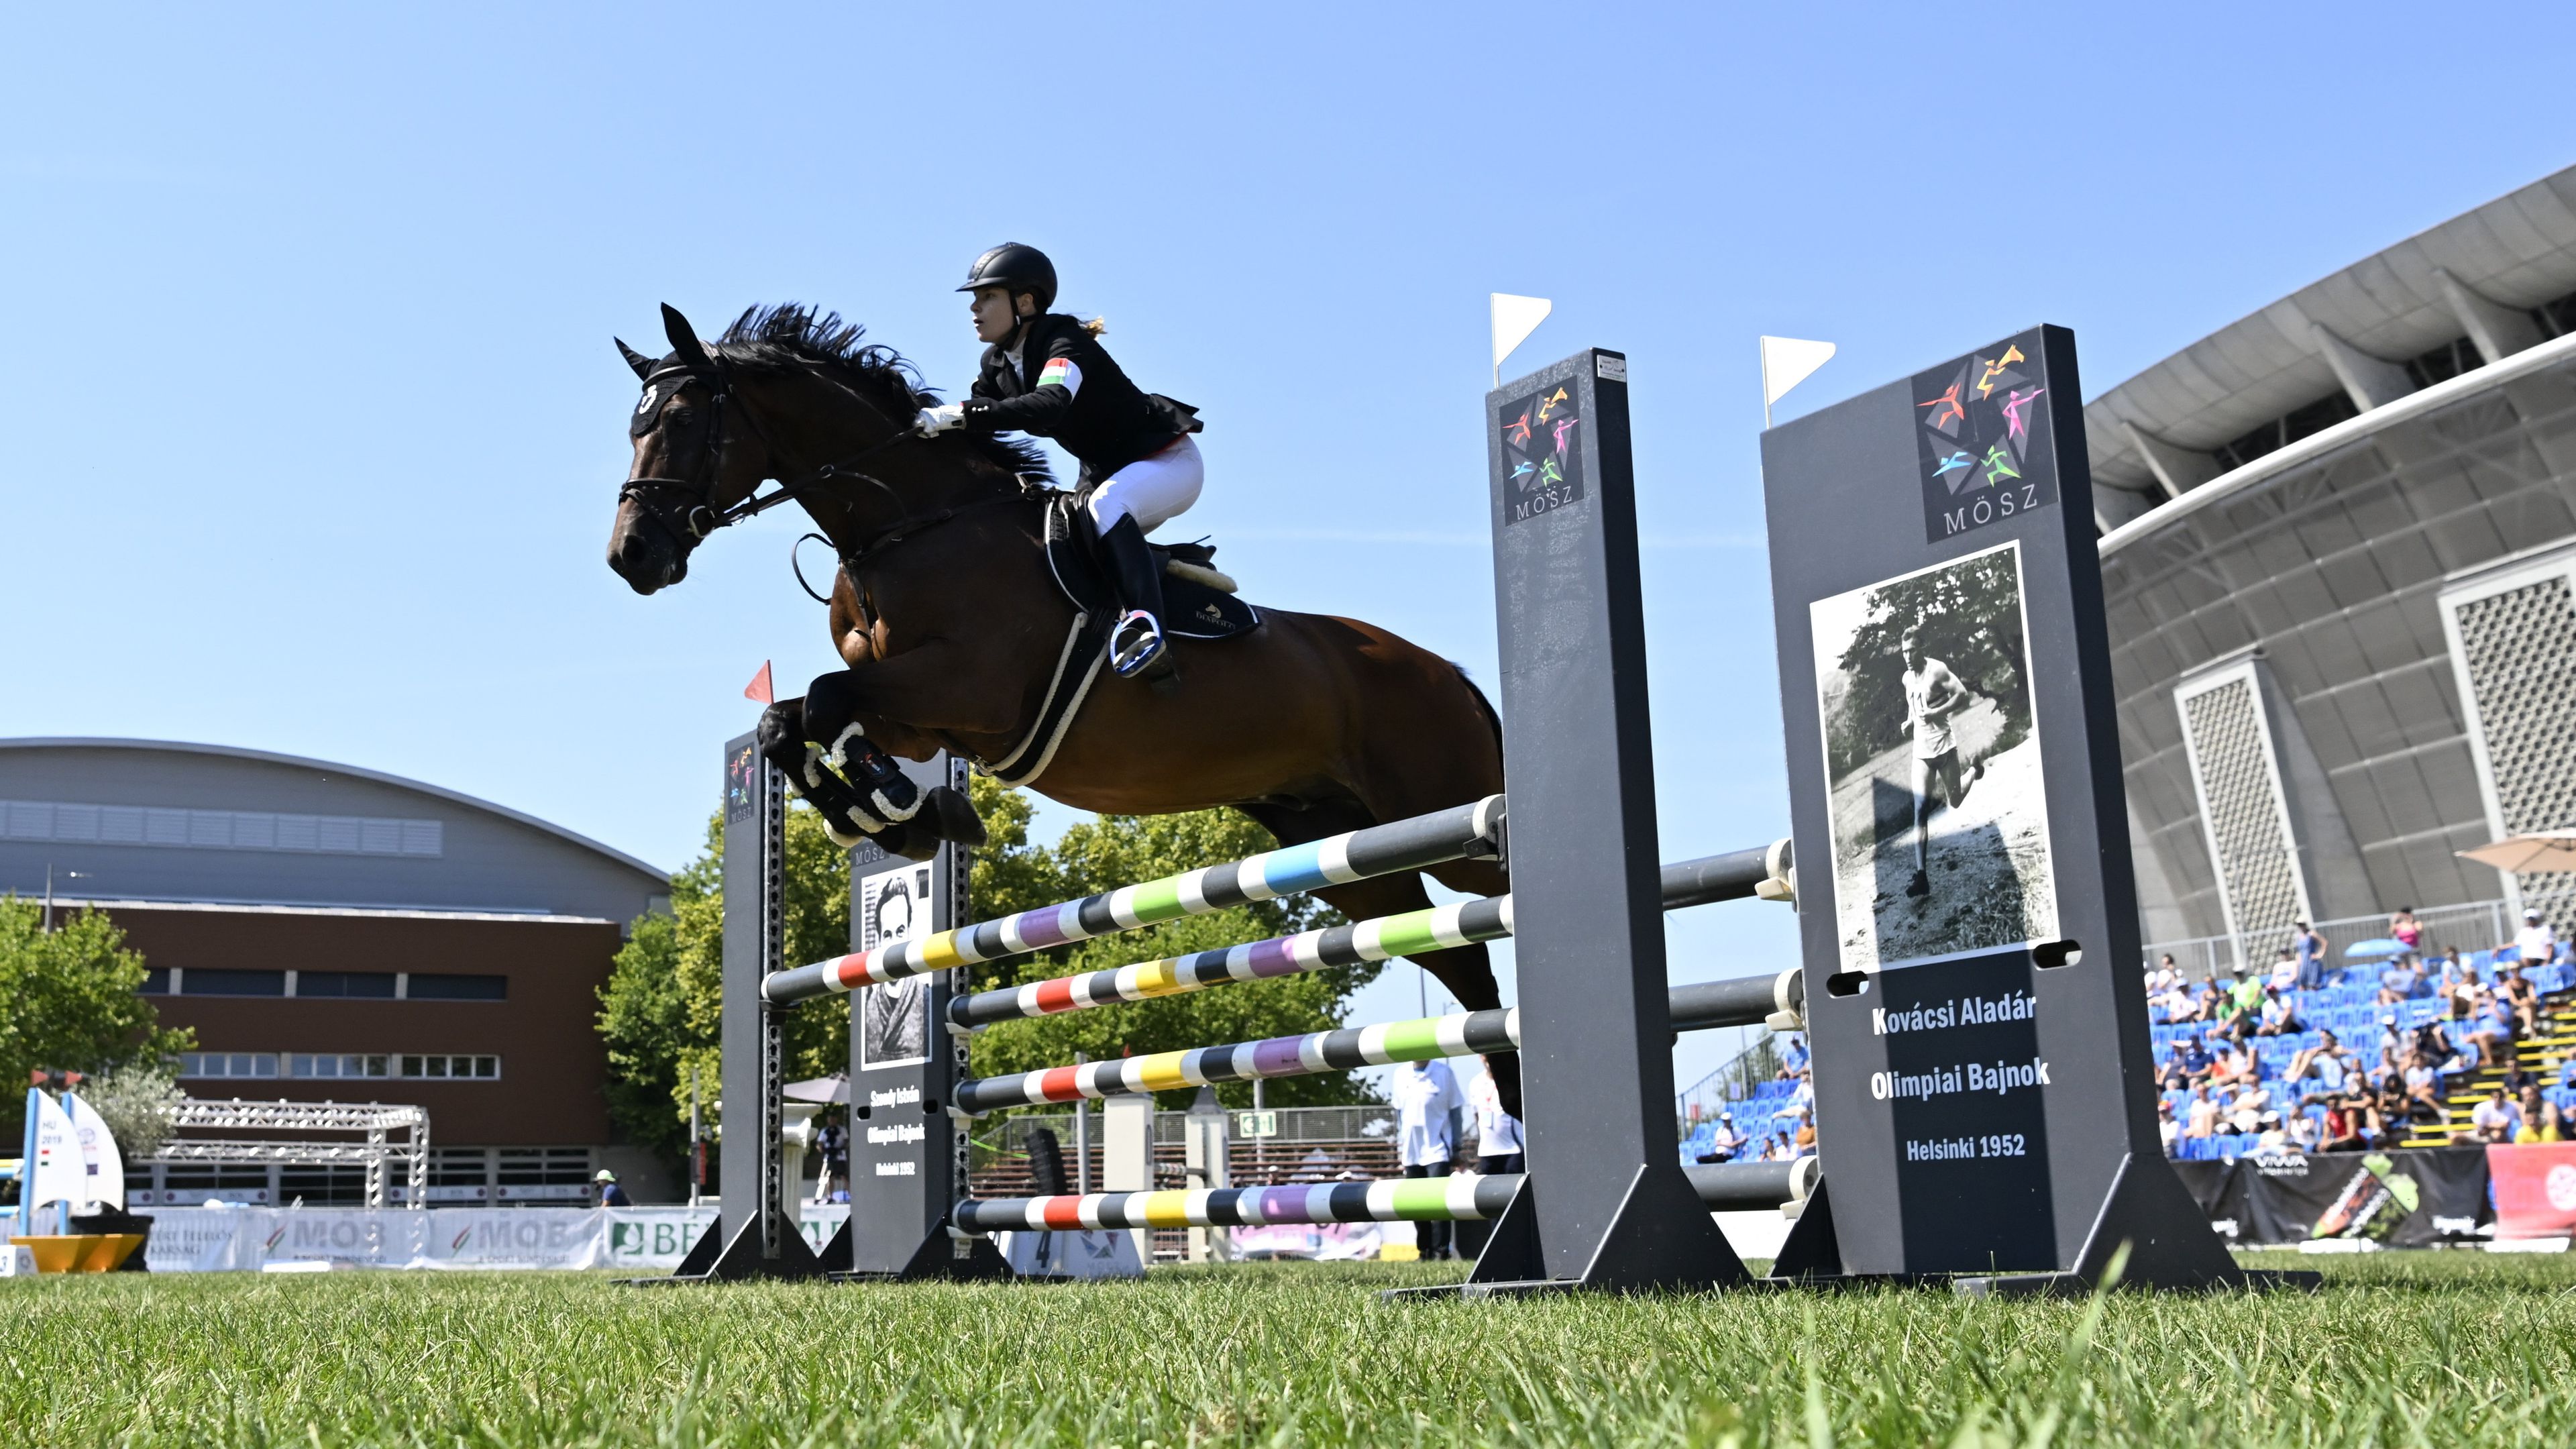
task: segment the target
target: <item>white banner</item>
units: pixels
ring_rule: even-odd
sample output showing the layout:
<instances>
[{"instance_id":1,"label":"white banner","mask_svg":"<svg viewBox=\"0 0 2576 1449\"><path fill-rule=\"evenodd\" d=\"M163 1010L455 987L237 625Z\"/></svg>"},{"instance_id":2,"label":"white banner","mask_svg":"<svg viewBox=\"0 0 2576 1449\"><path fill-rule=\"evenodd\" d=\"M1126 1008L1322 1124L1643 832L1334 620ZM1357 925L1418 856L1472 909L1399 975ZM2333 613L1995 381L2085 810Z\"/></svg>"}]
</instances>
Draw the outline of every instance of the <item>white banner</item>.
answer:
<instances>
[{"instance_id":1,"label":"white banner","mask_svg":"<svg viewBox=\"0 0 2576 1449\"><path fill-rule=\"evenodd\" d=\"M68 1093L63 1099L83 1164L83 1184L78 1200L82 1212L96 1204L122 1209L126 1206L125 1174L121 1153L108 1127L83 1098Z\"/></svg>"},{"instance_id":2,"label":"white banner","mask_svg":"<svg viewBox=\"0 0 2576 1449\"><path fill-rule=\"evenodd\" d=\"M176 1208L156 1210L146 1264L153 1272L259 1271L277 1264L319 1263L350 1267L429 1269L610 1269L641 1274L674 1269L717 1215L714 1209L675 1206L601 1209L505 1208L364 1209ZM807 1205L800 1226L810 1246L820 1250L847 1217L847 1205Z\"/></svg>"}]
</instances>

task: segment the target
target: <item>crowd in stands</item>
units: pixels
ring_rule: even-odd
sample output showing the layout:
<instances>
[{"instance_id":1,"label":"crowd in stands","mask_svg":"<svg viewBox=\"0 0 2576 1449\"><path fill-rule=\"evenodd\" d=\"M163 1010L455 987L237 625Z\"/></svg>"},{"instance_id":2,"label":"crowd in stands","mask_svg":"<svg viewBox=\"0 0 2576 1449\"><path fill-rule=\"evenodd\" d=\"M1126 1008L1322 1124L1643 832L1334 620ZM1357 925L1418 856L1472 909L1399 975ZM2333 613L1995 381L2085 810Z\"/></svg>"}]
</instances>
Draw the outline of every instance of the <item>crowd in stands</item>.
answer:
<instances>
[{"instance_id":1,"label":"crowd in stands","mask_svg":"<svg viewBox=\"0 0 2576 1449\"><path fill-rule=\"evenodd\" d=\"M2514 942L2464 957L2458 949L2427 948L2411 908L2390 919L2394 955L2366 963L2332 964L2320 935L2300 921L2266 974L2237 965L2227 977L2196 984L2184 979L2168 954L2146 976L2157 1053L2162 1133L2169 1153L2181 1159L2222 1159L2276 1152L2385 1149L2428 1137L2460 1144L2576 1140L2576 1059L2544 1081L2541 1061L2524 1061L2519 1046L2540 1030L2541 997L2576 985L2576 962L2537 912L2528 913ZM2490 1068L2502 1068L2502 1079L2465 1115L2451 1107L2454 1084Z\"/></svg>"},{"instance_id":2,"label":"crowd in stands","mask_svg":"<svg viewBox=\"0 0 2576 1449\"><path fill-rule=\"evenodd\" d=\"M1745 1096L1712 1119L1688 1125L1681 1145L1684 1163L1791 1160L1816 1153L1811 1056L1801 1032L1782 1033L1779 1043L1780 1064L1773 1079L1756 1083Z\"/></svg>"}]
</instances>

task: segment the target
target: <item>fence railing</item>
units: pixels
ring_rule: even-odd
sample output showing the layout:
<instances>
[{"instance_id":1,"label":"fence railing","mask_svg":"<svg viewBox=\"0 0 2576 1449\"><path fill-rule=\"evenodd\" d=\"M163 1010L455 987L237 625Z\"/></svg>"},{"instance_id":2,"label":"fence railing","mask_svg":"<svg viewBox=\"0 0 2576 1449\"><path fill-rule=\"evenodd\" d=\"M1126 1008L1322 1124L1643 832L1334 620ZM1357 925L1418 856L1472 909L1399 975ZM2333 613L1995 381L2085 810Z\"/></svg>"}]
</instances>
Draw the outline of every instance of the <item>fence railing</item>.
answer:
<instances>
[{"instance_id":1,"label":"fence railing","mask_svg":"<svg viewBox=\"0 0 2576 1449\"><path fill-rule=\"evenodd\" d=\"M2289 944L2289 923L2283 922L2276 931L2196 938L2147 944L2142 954L2143 963L2152 970L2162 955L2171 954L2187 979L2210 979L2241 963L2253 972L2267 969L2281 947ZM2510 916L2503 900L2488 900L2416 909L2415 916L2424 928L2419 949L2429 956L2453 945L2465 952L2492 947L2511 939ZM2376 914L2314 922L2315 927L2328 945L2327 965L2345 965L2344 951L2355 943L2389 936L2389 915Z\"/></svg>"},{"instance_id":2,"label":"fence railing","mask_svg":"<svg viewBox=\"0 0 2576 1449\"><path fill-rule=\"evenodd\" d=\"M1755 1084L1776 1078L1782 1063L1778 1035L1766 1032L1710 1073L1676 1095L1677 1128L1686 1134L1698 1122L1713 1118L1748 1096Z\"/></svg>"}]
</instances>

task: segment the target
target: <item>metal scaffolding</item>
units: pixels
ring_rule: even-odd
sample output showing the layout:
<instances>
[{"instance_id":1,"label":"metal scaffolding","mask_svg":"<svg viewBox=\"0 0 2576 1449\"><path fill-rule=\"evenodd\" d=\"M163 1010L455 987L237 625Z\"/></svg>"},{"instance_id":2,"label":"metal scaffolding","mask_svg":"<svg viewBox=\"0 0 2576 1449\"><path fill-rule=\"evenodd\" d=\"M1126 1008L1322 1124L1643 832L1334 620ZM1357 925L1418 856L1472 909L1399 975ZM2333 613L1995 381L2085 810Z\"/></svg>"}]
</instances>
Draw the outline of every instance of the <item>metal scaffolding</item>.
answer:
<instances>
[{"instance_id":1,"label":"metal scaffolding","mask_svg":"<svg viewBox=\"0 0 2576 1449\"><path fill-rule=\"evenodd\" d=\"M144 1161L155 1163L250 1163L301 1166L361 1165L366 1169L366 1206L385 1207L388 1166L401 1164L406 1176L405 1202L414 1207L425 1206L430 1142L429 1115L418 1106L376 1103L246 1101L238 1098L224 1101L181 1099L174 1118L175 1128L286 1133L364 1133L364 1141L307 1142L242 1139L174 1139Z\"/></svg>"}]
</instances>

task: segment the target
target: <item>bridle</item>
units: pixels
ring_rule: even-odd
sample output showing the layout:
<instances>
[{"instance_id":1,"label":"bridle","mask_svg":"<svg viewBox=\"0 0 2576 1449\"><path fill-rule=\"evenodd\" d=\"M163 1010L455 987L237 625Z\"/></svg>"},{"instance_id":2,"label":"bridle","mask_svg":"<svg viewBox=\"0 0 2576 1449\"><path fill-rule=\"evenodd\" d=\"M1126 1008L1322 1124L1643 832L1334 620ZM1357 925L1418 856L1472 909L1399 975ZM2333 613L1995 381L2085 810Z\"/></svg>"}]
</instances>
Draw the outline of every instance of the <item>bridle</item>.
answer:
<instances>
[{"instance_id":1,"label":"bridle","mask_svg":"<svg viewBox=\"0 0 2576 1449\"><path fill-rule=\"evenodd\" d=\"M891 427L890 436L846 458L819 466L764 495L757 492L722 510L711 503L724 448L726 419L734 388L722 364L711 356L705 369L686 361L657 368L642 379L649 400L662 380L681 376L707 387L711 395L709 421L697 477L637 476L623 480L616 496L621 503L630 500L676 540L700 541L716 530L753 517L799 497L807 488L833 479L848 478L875 486L902 508L903 497L881 479L853 467L916 435L911 427L898 423L854 389L841 388ZM740 416L774 461L783 456L754 413L740 406Z\"/></svg>"}]
</instances>

